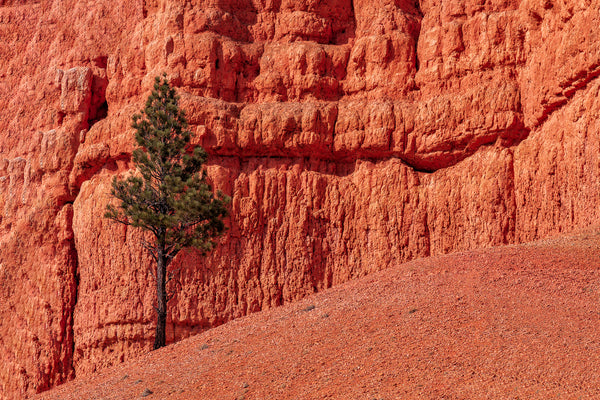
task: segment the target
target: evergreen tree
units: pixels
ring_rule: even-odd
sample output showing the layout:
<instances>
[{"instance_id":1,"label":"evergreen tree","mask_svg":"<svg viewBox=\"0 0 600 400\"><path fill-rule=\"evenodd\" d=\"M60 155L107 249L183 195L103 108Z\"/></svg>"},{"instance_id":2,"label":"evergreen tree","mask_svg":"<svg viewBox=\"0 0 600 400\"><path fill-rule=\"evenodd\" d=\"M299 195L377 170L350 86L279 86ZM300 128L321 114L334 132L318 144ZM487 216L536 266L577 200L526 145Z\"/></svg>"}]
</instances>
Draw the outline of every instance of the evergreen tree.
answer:
<instances>
[{"instance_id":1,"label":"evergreen tree","mask_svg":"<svg viewBox=\"0 0 600 400\"><path fill-rule=\"evenodd\" d=\"M215 195L206 181L206 175L202 167L208 157L203 148L190 146L191 132L187 130L187 123L184 113L178 106L178 97L174 89L169 86L165 75L155 78L154 89L149 97L141 114L132 116L132 127L136 130L135 139L139 146L133 153L133 160L139 173L124 180L113 179L111 194L121 202L117 207L108 204L105 217L123 224L151 232L153 240L141 243L150 253L156 264L155 274L157 297L157 319L154 349L165 346L165 335L167 311L167 267L182 248L195 247L204 254L214 247L213 239L225 231L223 219L227 214L228 197L219 192Z\"/></svg>"}]
</instances>

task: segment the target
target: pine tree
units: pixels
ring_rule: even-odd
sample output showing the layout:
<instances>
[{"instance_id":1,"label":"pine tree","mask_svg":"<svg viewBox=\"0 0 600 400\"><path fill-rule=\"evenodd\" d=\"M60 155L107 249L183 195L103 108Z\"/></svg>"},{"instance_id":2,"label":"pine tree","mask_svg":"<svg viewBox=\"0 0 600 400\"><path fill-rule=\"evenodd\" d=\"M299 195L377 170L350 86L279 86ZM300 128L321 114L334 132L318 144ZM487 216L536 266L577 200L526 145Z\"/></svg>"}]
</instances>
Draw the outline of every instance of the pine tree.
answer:
<instances>
[{"instance_id":1,"label":"pine tree","mask_svg":"<svg viewBox=\"0 0 600 400\"><path fill-rule=\"evenodd\" d=\"M148 98L141 114L132 116L132 127L136 130L135 138L139 147L133 153L133 160L138 172L125 180L113 179L111 195L120 201L118 207L108 204L105 217L120 223L151 232L152 241L141 243L150 253L156 264L155 272L157 299L157 319L154 349L165 346L165 335L167 311L167 267L182 248L195 247L204 254L212 249L215 243L213 239L225 231L223 219L227 214L228 197L219 192L215 195L207 182L203 166L207 158L206 152L199 146L193 148L190 144L191 136L184 113L178 106L178 97L174 88L170 87L165 76L155 78L154 90Z\"/></svg>"}]
</instances>

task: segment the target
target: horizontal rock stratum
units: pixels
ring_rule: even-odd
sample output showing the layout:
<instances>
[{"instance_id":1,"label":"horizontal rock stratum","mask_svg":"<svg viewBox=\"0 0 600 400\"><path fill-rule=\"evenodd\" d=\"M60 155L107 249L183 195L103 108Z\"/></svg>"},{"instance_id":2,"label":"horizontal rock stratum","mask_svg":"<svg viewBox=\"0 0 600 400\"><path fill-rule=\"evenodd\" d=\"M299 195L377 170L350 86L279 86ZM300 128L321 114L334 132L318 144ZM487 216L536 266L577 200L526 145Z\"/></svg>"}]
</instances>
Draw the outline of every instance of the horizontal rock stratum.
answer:
<instances>
[{"instance_id":1,"label":"horizontal rock stratum","mask_svg":"<svg viewBox=\"0 0 600 400\"><path fill-rule=\"evenodd\" d=\"M266 1L134 0L128 1L0 0L0 324L0 399L19 399L146 352L153 336L152 278L148 272L150 257L141 250L139 233L102 219L112 178L131 170L132 133L130 116L141 109L155 76L165 71L178 92L197 141L210 153L208 172L214 186L233 197L228 233L212 256L202 260L193 250L181 254L173 265L180 270L180 292L170 305L168 341L175 341L240 316L299 299L314 292L412 259L467 249L528 241L598 223L600 215L599 166L600 138L600 3L596 0L394 1L390 0Z\"/></svg>"},{"instance_id":2,"label":"horizontal rock stratum","mask_svg":"<svg viewBox=\"0 0 600 400\"><path fill-rule=\"evenodd\" d=\"M564 236L518 246L505 246L414 260L310 296L299 302L247 316L89 377L81 378L34 398L41 400L139 399L143 393L153 392L147 399L176 400L203 399L291 400L300 399L444 399L497 400L596 399L600 397L600 328L600 315L597 304L600 291L600 234L597 230L574 236Z\"/></svg>"}]
</instances>

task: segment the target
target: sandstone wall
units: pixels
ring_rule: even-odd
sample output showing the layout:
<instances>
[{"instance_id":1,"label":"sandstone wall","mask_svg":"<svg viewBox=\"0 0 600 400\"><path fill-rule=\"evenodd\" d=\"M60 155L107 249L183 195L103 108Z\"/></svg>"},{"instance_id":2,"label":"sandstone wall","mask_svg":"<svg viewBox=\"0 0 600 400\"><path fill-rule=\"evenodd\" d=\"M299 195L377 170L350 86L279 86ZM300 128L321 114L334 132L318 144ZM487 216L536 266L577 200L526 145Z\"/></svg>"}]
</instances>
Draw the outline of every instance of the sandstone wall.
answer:
<instances>
[{"instance_id":1,"label":"sandstone wall","mask_svg":"<svg viewBox=\"0 0 600 400\"><path fill-rule=\"evenodd\" d=\"M402 1L383 0L105 1L0 1L0 214L0 399L20 398L136 355L150 347L153 333L152 278L148 272L149 258L138 245L141 234L102 219L112 176L129 172L133 147L130 117L141 108L155 76L164 71L179 91L196 139L210 154L208 173L215 186L233 197L228 232L215 252L203 260L192 250L180 254L172 267L179 270L179 293L171 304L168 338L173 341L247 313L295 300L314 292L412 258L485 246L526 241L597 223L600 213L598 184L600 140L600 54L599 1L522 0Z\"/></svg>"}]
</instances>

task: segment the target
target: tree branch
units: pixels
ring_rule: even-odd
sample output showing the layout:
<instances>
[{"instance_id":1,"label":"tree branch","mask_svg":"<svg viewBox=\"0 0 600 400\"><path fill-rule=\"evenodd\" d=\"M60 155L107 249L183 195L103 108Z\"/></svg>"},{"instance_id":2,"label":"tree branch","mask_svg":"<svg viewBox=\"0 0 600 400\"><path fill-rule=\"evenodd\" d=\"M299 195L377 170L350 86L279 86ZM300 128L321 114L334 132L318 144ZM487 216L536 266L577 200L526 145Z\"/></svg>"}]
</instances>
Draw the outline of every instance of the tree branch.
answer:
<instances>
[{"instance_id":1,"label":"tree branch","mask_svg":"<svg viewBox=\"0 0 600 400\"><path fill-rule=\"evenodd\" d=\"M150 254L156 263L157 260L158 261L156 253L156 249L155 246L148 242L144 239L142 239L141 242L142 246L147 250L151 253Z\"/></svg>"},{"instance_id":2,"label":"tree branch","mask_svg":"<svg viewBox=\"0 0 600 400\"><path fill-rule=\"evenodd\" d=\"M181 269L179 268L177 269L169 272L169 276L166 283L168 284L169 282L173 280L176 284L176 288L172 291L171 295L167 295L167 302L169 302L176 294L178 290L179 289L183 286L180 281L179 278L175 278L176 273L178 276Z\"/></svg>"},{"instance_id":3,"label":"tree branch","mask_svg":"<svg viewBox=\"0 0 600 400\"><path fill-rule=\"evenodd\" d=\"M148 268L148 271L154 279L155 283L157 279L153 269L153 266L152 266Z\"/></svg>"}]
</instances>

